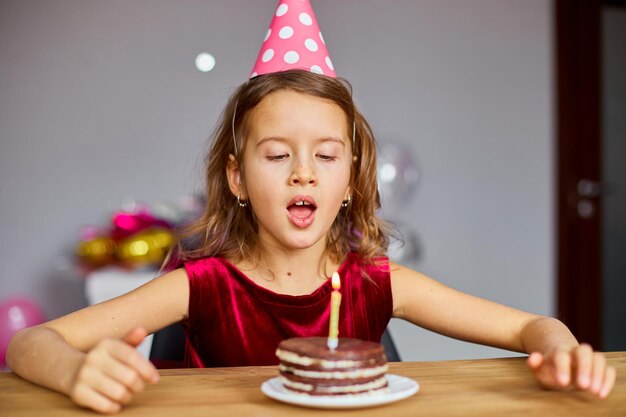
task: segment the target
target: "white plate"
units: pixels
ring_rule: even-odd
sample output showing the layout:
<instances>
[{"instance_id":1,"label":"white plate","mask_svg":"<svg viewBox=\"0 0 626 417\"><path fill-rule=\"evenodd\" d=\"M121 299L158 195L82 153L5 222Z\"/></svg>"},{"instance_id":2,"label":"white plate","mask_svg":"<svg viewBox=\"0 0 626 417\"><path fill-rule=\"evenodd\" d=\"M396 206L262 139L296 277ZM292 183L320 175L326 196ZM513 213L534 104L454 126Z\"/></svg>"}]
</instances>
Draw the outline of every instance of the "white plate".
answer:
<instances>
[{"instance_id":1,"label":"white plate","mask_svg":"<svg viewBox=\"0 0 626 417\"><path fill-rule=\"evenodd\" d=\"M308 407L319 408L359 408L375 406L398 401L408 397L416 393L419 389L419 384L412 379L397 375L387 374L388 387L387 392L370 395L360 395L316 396L312 396L305 394L299 394L288 391L283 385L278 377L273 378L264 382L261 387L262 392L269 397L282 402Z\"/></svg>"}]
</instances>

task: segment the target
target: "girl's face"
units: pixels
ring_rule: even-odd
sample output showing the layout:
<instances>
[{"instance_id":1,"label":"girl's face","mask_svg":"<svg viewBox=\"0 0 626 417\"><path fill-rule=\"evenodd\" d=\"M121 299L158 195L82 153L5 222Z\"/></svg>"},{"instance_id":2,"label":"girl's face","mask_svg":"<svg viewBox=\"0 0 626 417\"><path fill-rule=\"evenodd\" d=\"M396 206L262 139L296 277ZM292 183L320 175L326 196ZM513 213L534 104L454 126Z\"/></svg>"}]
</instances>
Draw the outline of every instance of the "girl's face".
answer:
<instances>
[{"instance_id":1,"label":"girl's face","mask_svg":"<svg viewBox=\"0 0 626 417\"><path fill-rule=\"evenodd\" d=\"M244 162L245 185L232 155L228 169L231 191L251 204L259 230L259 240L265 248L281 248L288 251L307 248L317 245L324 246L326 235L341 208L342 201L348 198L350 192L349 183L352 159L351 140L347 135L348 123L346 115L340 107L332 101L288 90L281 90L265 97L249 114L249 133L247 137Z\"/></svg>"}]
</instances>

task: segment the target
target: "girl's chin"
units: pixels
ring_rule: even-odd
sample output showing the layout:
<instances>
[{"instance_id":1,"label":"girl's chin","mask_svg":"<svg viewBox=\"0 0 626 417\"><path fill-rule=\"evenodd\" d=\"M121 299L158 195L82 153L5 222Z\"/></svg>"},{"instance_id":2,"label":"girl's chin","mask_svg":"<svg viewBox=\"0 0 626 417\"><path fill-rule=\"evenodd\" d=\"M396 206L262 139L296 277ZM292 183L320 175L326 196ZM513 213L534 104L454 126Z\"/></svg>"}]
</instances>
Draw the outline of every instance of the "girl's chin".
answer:
<instances>
[{"instance_id":1,"label":"girl's chin","mask_svg":"<svg viewBox=\"0 0 626 417\"><path fill-rule=\"evenodd\" d=\"M263 236L260 240L268 249L287 250L300 250L312 248L317 244L325 244L326 234L321 232L319 228L320 224L316 222L305 228L296 227L289 223L281 226L275 225L272 229L261 227Z\"/></svg>"},{"instance_id":2,"label":"girl's chin","mask_svg":"<svg viewBox=\"0 0 626 417\"><path fill-rule=\"evenodd\" d=\"M296 250L304 250L313 248L321 242L325 242L325 236L314 235L312 234L308 236L287 237L287 239L283 241L283 245L285 249Z\"/></svg>"},{"instance_id":3,"label":"girl's chin","mask_svg":"<svg viewBox=\"0 0 626 417\"><path fill-rule=\"evenodd\" d=\"M293 241L289 242L285 245L288 249L297 250L302 250L309 249L315 246L315 244L319 241L309 240L299 240L297 241Z\"/></svg>"}]
</instances>

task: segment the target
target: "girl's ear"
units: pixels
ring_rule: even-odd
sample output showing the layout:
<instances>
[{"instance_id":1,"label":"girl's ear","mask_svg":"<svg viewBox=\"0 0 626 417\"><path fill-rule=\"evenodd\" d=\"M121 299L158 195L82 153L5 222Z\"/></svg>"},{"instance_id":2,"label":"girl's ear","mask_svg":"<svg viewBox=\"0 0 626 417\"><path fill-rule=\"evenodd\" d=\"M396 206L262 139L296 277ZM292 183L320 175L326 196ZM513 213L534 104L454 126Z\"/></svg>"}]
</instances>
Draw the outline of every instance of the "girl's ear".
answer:
<instances>
[{"instance_id":1,"label":"girl's ear","mask_svg":"<svg viewBox=\"0 0 626 417\"><path fill-rule=\"evenodd\" d=\"M226 168L226 173L230 189L232 193L235 197L239 197L243 200L247 200L247 196L243 185L241 179L241 174L238 163L236 159L233 154L230 153Z\"/></svg>"}]
</instances>

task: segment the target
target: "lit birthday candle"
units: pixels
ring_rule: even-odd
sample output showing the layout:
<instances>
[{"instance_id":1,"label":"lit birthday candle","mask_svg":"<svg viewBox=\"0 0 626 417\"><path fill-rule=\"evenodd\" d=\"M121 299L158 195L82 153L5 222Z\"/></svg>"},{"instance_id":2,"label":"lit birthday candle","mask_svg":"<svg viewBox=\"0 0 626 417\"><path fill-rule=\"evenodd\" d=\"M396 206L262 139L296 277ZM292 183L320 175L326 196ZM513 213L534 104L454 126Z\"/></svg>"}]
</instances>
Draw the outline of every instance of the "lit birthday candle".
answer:
<instances>
[{"instance_id":1,"label":"lit birthday candle","mask_svg":"<svg viewBox=\"0 0 626 417\"><path fill-rule=\"evenodd\" d=\"M328 348L333 350L337 348L338 344L338 335L339 313L341 301L341 294L339 291L341 285L339 275L336 271L332 276L332 286L333 290L331 294L330 313L330 322L329 335L327 341Z\"/></svg>"}]
</instances>

